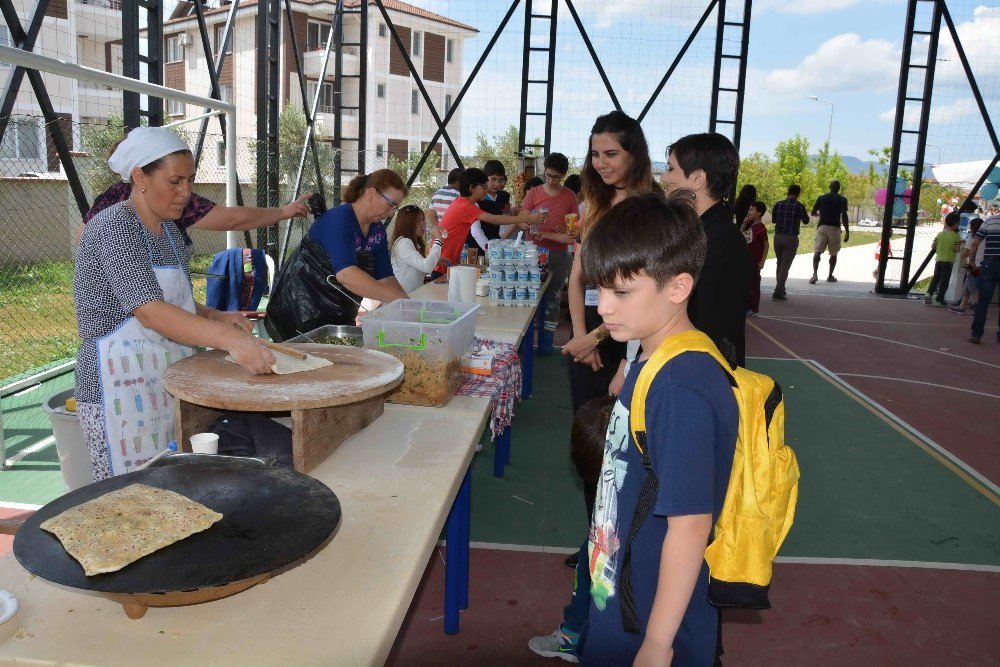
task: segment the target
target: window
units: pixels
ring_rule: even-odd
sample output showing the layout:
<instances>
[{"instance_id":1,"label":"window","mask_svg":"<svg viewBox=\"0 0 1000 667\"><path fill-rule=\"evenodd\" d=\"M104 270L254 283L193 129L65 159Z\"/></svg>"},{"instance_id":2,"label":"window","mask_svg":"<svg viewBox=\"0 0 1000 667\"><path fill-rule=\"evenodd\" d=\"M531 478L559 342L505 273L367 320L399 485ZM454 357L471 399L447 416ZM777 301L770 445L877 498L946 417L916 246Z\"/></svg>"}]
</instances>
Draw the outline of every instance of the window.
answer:
<instances>
[{"instance_id":1,"label":"window","mask_svg":"<svg viewBox=\"0 0 1000 667\"><path fill-rule=\"evenodd\" d=\"M452 105L452 95L445 95L445 105L444 110L446 115L450 112Z\"/></svg>"},{"instance_id":2,"label":"window","mask_svg":"<svg viewBox=\"0 0 1000 667\"><path fill-rule=\"evenodd\" d=\"M309 21L307 28L307 50L314 50L325 49L332 28L331 24L314 21Z\"/></svg>"},{"instance_id":3,"label":"window","mask_svg":"<svg viewBox=\"0 0 1000 667\"><path fill-rule=\"evenodd\" d=\"M332 83L323 83L320 93L319 105L316 109L317 113L335 113L335 102L334 87ZM307 94L308 98L306 104L310 106L316 95L317 85L318 81L307 81Z\"/></svg>"},{"instance_id":4,"label":"window","mask_svg":"<svg viewBox=\"0 0 1000 667\"><path fill-rule=\"evenodd\" d=\"M218 166L222 167L226 167L226 146L224 142L220 141L217 144L217 158Z\"/></svg>"},{"instance_id":5,"label":"window","mask_svg":"<svg viewBox=\"0 0 1000 667\"><path fill-rule=\"evenodd\" d=\"M230 84L220 84L219 88L220 96L220 100L224 102L231 103L233 102L233 86Z\"/></svg>"},{"instance_id":6,"label":"window","mask_svg":"<svg viewBox=\"0 0 1000 667\"><path fill-rule=\"evenodd\" d=\"M225 32L225 23L221 24L216 24L214 32L214 50L216 55L219 55L222 51L222 42ZM226 45L225 54L232 54L233 50L232 43L233 42L232 35L230 35L230 39Z\"/></svg>"},{"instance_id":7,"label":"window","mask_svg":"<svg viewBox=\"0 0 1000 667\"><path fill-rule=\"evenodd\" d=\"M167 100L167 115L172 117L175 116L185 116L185 104L183 101L170 99L171 100Z\"/></svg>"},{"instance_id":8,"label":"window","mask_svg":"<svg viewBox=\"0 0 1000 667\"><path fill-rule=\"evenodd\" d=\"M166 42L166 62L169 63L182 62L184 59L184 47L182 43L183 34L178 34L167 37Z\"/></svg>"},{"instance_id":9,"label":"window","mask_svg":"<svg viewBox=\"0 0 1000 667\"><path fill-rule=\"evenodd\" d=\"M0 158L9 159L38 160L42 158L42 143L39 130L40 126L38 120L33 118L11 118L4 134L2 144L0 144Z\"/></svg>"},{"instance_id":10,"label":"window","mask_svg":"<svg viewBox=\"0 0 1000 667\"><path fill-rule=\"evenodd\" d=\"M414 57L421 57L422 37L422 31L413 31L412 35L411 46L411 55Z\"/></svg>"},{"instance_id":11,"label":"window","mask_svg":"<svg viewBox=\"0 0 1000 667\"><path fill-rule=\"evenodd\" d=\"M378 36L381 37L386 37L387 33L387 27L385 23L380 23L378 27Z\"/></svg>"},{"instance_id":12,"label":"window","mask_svg":"<svg viewBox=\"0 0 1000 667\"><path fill-rule=\"evenodd\" d=\"M411 114L419 114L419 95L418 90L414 89L411 92Z\"/></svg>"},{"instance_id":13,"label":"window","mask_svg":"<svg viewBox=\"0 0 1000 667\"><path fill-rule=\"evenodd\" d=\"M10 36L9 30L6 25L0 25L0 46L6 46L8 47L13 46L11 41ZM5 68L10 68L10 63L0 62L0 69Z\"/></svg>"},{"instance_id":14,"label":"window","mask_svg":"<svg viewBox=\"0 0 1000 667\"><path fill-rule=\"evenodd\" d=\"M385 148L384 144L377 144L376 147L376 157L379 158L384 158Z\"/></svg>"},{"instance_id":15,"label":"window","mask_svg":"<svg viewBox=\"0 0 1000 667\"><path fill-rule=\"evenodd\" d=\"M377 86L377 97L380 98L385 98L385 84L383 83L378 83Z\"/></svg>"},{"instance_id":16,"label":"window","mask_svg":"<svg viewBox=\"0 0 1000 667\"><path fill-rule=\"evenodd\" d=\"M446 62L450 63L454 62L454 54L453 56L454 48L454 39L446 39Z\"/></svg>"}]
</instances>

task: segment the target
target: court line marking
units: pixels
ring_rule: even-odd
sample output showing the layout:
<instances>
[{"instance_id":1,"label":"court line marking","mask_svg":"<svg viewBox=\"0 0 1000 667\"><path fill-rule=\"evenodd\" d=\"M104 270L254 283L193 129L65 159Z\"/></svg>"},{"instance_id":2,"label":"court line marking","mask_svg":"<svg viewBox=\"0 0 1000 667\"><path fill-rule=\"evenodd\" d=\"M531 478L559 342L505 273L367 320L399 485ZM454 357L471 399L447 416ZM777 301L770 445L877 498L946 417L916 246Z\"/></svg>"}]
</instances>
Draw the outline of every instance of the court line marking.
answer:
<instances>
[{"instance_id":1,"label":"court line marking","mask_svg":"<svg viewBox=\"0 0 1000 667\"><path fill-rule=\"evenodd\" d=\"M503 551L515 551L535 553L549 553L563 555L567 555L579 552L579 547L575 548L550 546L528 545L499 543L481 542L472 541L469 548L502 550ZM446 546L446 540L438 540L438 546Z\"/></svg>"},{"instance_id":2,"label":"court line marking","mask_svg":"<svg viewBox=\"0 0 1000 667\"><path fill-rule=\"evenodd\" d=\"M800 326L810 327L872 339L891 344L896 345L909 347L924 351L942 355L958 359L972 363L983 365L993 368L1000 369L1000 365L994 364L965 356L953 353L899 341L892 341L876 336L856 332L797 321L780 317L766 316L761 316L762 318L781 322L796 324ZM755 326L759 331L763 331L760 328Z\"/></svg>"},{"instance_id":3,"label":"court line marking","mask_svg":"<svg viewBox=\"0 0 1000 667\"><path fill-rule=\"evenodd\" d=\"M815 360L805 360L755 324L749 323L759 332L847 395L867 410L884 421L888 425L956 475L995 504L1000 506L1000 488L960 459L902 420L869 397L842 380Z\"/></svg>"},{"instance_id":4,"label":"court line marking","mask_svg":"<svg viewBox=\"0 0 1000 667\"><path fill-rule=\"evenodd\" d=\"M980 473L949 451L911 426L862 392L850 385L817 361L812 360L808 362L832 383L839 387L875 415L881 417L892 427L931 456L950 469L1000 507L1000 488ZM988 488L992 494L986 492Z\"/></svg>"},{"instance_id":5,"label":"court line marking","mask_svg":"<svg viewBox=\"0 0 1000 667\"><path fill-rule=\"evenodd\" d=\"M54 436L49 436L34 444L20 451L15 455L8 458L4 469L18 462L28 456L41 450L55 442Z\"/></svg>"},{"instance_id":6,"label":"court line marking","mask_svg":"<svg viewBox=\"0 0 1000 667\"><path fill-rule=\"evenodd\" d=\"M906 322L902 321L884 321L878 320L856 319L824 318L818 317L782 316L761 315L760 317L768 319L785 319L800 320L823 321L870 323L901 325L933 326L948 327L959 327L968 328L968 323L951 323L947 324L937 323Z\"/></svg>"},{"instance_id":7,"label":"court line marking","mask_svg":"<svg viewBox=\"0 0 1000 667\"><path fill-rule=\"evenodd\" d=\"M832 565L909 568L948 570L1000 573L1000 566L958 563L893 560L837 558L807 557L785 557L779 556L774 559L774 563L816 565Z\"/></svg>"},{"instance_id":8,"label":"court line marking","mask_svg":"<svg viewBox=\"0 0 1000 667\"><path fill-rule=\"evenodd\" d=\"M20 510L35 511L41 508L43 505L21 503L6 501L0 501L0 509L7 509Z\"/></svg>"},{"instance_id":9,"label":"court line marking","mask_svg":"<svg viewBox=\"0 0 1000 667\"><path fill-rule=\"evenodd\" d=\"M778 357L756 356L751 356L746 358L749 360L757 360L780 361L795 361L797 360L786 357Z\"/></svg>"},{"instance_id":10,"label":"court line marking","mask_svg":"<svg viewBox=\"0 0 1000 667\"><path fill-rule=\"evenodd\" d=\"M856 377L891 381L896 382L904 382L924 385L956 391L968 393L991 398L1000 399L1000 395L998 395L972 390L929 382L892 377L881 376L851 373L836 373L840 377Z\"/></svg>"},{"instance_id":11,"label":"court line marking","mask_svg":"<svg viewBox=\"0 0 1000 667\"><path fill-rule=\"evenodd\" d=\"M1000 566L959 563L895 560L810 557L795 557L777 556L773 562L789 564L868 566L972 571L991 572L1000 572ZM577 548L482 542L470 542L470 548L531 553L549 553L563 555L578 553ZM445 540L439 540L438 545L445 546Z\"/></svg>"}]
</instances>

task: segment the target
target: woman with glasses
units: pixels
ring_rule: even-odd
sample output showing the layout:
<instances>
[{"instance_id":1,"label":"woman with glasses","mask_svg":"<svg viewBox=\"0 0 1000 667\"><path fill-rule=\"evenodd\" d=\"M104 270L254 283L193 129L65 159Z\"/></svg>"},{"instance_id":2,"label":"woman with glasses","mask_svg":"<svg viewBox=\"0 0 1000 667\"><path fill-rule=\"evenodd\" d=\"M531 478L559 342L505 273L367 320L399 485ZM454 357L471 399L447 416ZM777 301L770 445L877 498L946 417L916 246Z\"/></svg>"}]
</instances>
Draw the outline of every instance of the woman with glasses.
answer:
<instances>
[{"instance_id":1,"label":"woman with glasses","mask_svg":"<svg viewBox=\"0 0 1000 667\"><path fill-rule=\"evenodd\" d=\"M398 174L388 168L354 178L343 193L344 203L329 210L315 220L299 246L286 261L276 277L265 324L273 339L282 340L324 325L353 325L358 315L358 303L363 297L385 303L408 296L393 274L384 221L392 217L407 193L407 188Z\"/></svg>"},{"instance_id":2,"label":"woman with glasses","mask_svg":"<svg viewBox=\"0 0 1000 667\"><path fill-rule=\"evenodd\" d=\"M431 244L429 251L426 245L424 215L420 208L414 205L406 205L399 210L394 220L392 238L390 243L392 268L397 280L407 293L411 293L423 284L425 276L431 272L440 259L442 248L441 232L437 224L430 227Z\"/></svg>"}]
</instances>

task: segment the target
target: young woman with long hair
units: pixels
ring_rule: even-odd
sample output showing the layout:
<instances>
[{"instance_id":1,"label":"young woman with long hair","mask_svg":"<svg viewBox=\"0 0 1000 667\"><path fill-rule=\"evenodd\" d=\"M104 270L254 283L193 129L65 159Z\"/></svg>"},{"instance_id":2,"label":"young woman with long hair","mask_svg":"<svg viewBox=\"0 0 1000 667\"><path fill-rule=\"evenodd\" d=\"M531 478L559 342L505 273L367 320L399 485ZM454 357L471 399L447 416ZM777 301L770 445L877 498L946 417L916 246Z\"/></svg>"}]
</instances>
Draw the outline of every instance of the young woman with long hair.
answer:
<instances>
[{"instance_id":1,"label":"young woman with long hair","mask_svg":"<svg viewBox=\"0 0 1000 667\"><path fill-rule=\"evenodd\" d=\"M442 248L441 234L437 225L430 226L431 245L429 251L426 245L424 215L420 208L414 205L408 205L399 209L395 217L390 243L392 268L397 280L406 292L410 293L419 288L424 282L424 277L432 271L440 259Z\"/></svg>"}]
</instances>

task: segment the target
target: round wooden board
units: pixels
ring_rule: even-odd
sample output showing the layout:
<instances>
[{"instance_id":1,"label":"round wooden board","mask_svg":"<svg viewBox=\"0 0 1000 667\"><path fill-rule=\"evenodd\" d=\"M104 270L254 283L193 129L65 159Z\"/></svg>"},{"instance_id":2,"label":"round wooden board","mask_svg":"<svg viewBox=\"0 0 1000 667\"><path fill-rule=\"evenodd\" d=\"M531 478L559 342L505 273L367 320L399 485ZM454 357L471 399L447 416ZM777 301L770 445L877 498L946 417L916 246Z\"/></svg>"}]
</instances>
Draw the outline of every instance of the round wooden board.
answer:
<instances>
[{"instance_id":1,"label":"round wooden board","mask_svg":"<svg viewBox=\"0 0 1000 667\"><path fill-rule=\"evenodd\" d=\"M216 409L242 411L282 411L328 407L353 403L386 393L402 383L403 364L394 357L377 351L353 347L302 343L287 346L332 361L334 365L314 370L284 375L255 375L235 364L225 360L227 353L222 350L213 350L199 353L172 364L166 371L164 379L166 388L174 397L202 406Z\"/></svg>"}]
</instances>

